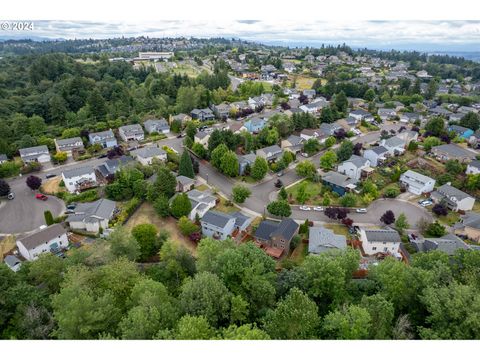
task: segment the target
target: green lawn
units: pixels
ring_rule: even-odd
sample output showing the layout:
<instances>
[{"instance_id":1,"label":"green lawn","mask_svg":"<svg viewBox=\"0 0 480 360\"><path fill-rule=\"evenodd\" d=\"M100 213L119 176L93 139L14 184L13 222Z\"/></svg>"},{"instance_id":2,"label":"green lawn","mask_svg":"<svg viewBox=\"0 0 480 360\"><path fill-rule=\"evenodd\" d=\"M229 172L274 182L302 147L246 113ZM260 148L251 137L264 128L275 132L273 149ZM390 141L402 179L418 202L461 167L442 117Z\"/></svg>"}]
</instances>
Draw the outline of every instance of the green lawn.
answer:
<instances>
[{"instance_id":1,"label":"green lawn","mask_svg":"<svg viewBox=\"0 0 480 360\"><path fill-rule=\"evenodd\" d=\"M343 235L347 237L347 239L350 235L346 226L342 224L333 223L329 223L324 225L325 228L332 230L335 234L339 235Z\"/></svg>"},{"instance_id":2,"label":"green lawn","mask_svg":"<svg viewBox=\"0 0 480 360\"><path fill-rule=\"evenodd\" d=\"M450 212L445 216L436 216L436 217L439 221L441 223L444 225L451 226L458 222L460 218L460 215L457 213L452 211L448 211Z\"/></svg>"}]
</instances>

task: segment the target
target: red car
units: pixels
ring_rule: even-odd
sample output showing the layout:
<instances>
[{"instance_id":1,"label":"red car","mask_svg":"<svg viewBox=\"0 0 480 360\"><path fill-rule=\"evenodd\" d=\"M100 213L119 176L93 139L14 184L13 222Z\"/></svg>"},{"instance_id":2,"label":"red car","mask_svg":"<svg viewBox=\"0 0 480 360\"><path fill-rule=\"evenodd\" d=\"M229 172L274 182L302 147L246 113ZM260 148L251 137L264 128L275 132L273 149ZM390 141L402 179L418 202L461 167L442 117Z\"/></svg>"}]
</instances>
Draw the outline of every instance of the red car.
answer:
<instances>
[{"instance_id":1,"label":"red car","mask_svg":"<svg viewBox=\"0 0 480 360\"><path fill-rule=\"evenodd\" d=\"M42 194L37 194L36 193L35 198L39 200L45 201L49 198L46 195Z\"/></svg>"}]
</instances>

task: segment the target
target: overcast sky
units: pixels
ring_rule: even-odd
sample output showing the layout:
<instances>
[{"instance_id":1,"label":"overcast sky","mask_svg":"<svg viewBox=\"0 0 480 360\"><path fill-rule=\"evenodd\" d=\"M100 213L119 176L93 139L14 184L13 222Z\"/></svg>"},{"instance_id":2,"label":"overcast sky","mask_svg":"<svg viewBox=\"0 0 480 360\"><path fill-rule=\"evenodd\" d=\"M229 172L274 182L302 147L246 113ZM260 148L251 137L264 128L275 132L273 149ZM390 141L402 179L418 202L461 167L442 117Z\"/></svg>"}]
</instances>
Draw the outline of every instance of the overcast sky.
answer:
<instances>
[{"instance_id":1,"label":"overcast sky","mask_svg":"<svg viewBox=\"0 0 480 360\"><path fill-rule=\"evenodd\" d=\"M221 21L162 20L153 22L103 22L73 21L34 21L34 31L16 32L0 31L1 38L38 37L57 39L62 38L68 39L81 38L104 38L124 36L174 37L181 36L240 38L248 40L294 46L317 45L324 43L343 43L355 47L414 49L429 51L438 50L480 51L480 21L355 21L341 22L285 20L229 20Z\"/></svg>"}]
</instances>

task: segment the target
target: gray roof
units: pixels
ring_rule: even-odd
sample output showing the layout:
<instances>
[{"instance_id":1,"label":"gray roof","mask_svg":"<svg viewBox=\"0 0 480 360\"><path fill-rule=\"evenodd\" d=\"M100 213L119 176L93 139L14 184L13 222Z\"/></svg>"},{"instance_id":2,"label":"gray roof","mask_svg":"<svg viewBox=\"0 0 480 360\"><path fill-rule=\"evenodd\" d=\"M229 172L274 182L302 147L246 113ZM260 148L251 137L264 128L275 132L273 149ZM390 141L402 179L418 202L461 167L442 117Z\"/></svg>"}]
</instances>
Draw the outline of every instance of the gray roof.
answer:
<instances>
[{"instance_id":1,"label":"gray roof","mask_svg":"<svg viewBox=\"0 0 480 360\"><path fill-rule=\"evenodd\" d=\"M290 135L286 140L292 144L292 146L300 145L302 143L304 139L299 136L295 135Z\"/></svg>"},{"instance_id":2,"label":"gray roof","mask_svg":"<svg viewBox=\"0 0 480 360\"><path fill-rule=\"evenodd\" d=\"M462 222L459 224L455 224L455 227L458 227L458 225L462 226L466 226L478 229L480 229L480 214L472 211L468 212L466 212L466 214L461 216Z\"/></svg>"},{"instance_id":3,"label":"gray roof","mask_svg":"<svg viewBox=\"0 0 480 360\"><path fill-rule=\"evenodd\" d=\"M11 268L15 267L16 265L21 264L21 262L16 256L12 255L8 255L4 258L4 262Z\"/></svg>"},{"instance_id":4,"label":"gray roof","mask_svg":"<svg viewBox=\"0 0 480 360\"><path fill-rule=\"evenodd\" d=\"M149 131L157 129L169 129L169 126L166 120L162 118L163 119L149 119L144 122L144 127Z\"/></svg>"},{"instance_id":5,"label":"gray roof","mask_svg":"<svg viewBox=\"0 0 480 360\"><path fill-rule=\"evenodd\" d=\"M148 158L158 156L166 155L166 152L162 149L159 148L155 146L150 146L142 148L141 148L131 151L131 154L144 158Z\"/></svg>"},{"instance_id":6,"label":"gray roof","mask_svg":"<svg viewBox=\"0 0 480 360\"><path fill-rule=\"evenodd\" d=\"M76 143L80 142L82 145L83 147L83 142L81 138L79 137L72 137L74 138L61 139L57 139L55 140L58 146L60 147L64 147L75 146Z\"/></svg>"},{"instance_id":7,"label":"gray roof","mask_svg":"<svg viewBox=\"0 0 480 360\"><path fill-rule=\"evenodd\" d=\"M441 186L435 190L441 195L446 197L452 200L455 198L457 200L462 200L466 198L472 197L472 196L450 185L446 184L445 184Z\"/></svg>"},{"instance_id":8,"label":"gray roof","mask_svg":"<svg viewBox=\"0 0 480 360\"><path fill-rule=\"evenodd\" d=\"M54 224L44 229L17 240L23 244L28 251L40 245L67 233L65 229L62 225L58 224Z\"/></svg>"},{"instance_id":9,"label":"gray roof","mask_svg":"<svg viewBox=\"0 0 480 360\"><path fill-rule=\"evenodd\" d=\"M387 153L388 151L385 147L381 146L377 146L373 147L367 150L370 150L374 152L378 155L381 155Z\"/></svg>"},{"instance_id":10,"label":"gray roof","mask_svg":"<svg viewBox=\"0 0 480 360\"><path fill-rule=\"evenodd\" d=\"M432 148L432 151L438 150L439 151L444 152L452 156L457 157L465 157L469 158L474 159L476 155L476 153L467 150L457 145L453 144L441 144L443 145L436 146Z\"/></svg>"},{"instance_id":11,"label":"gray roof","mask_svg":"<svg viewBox=\"0 0 480 360\"><path fill-rule=\"evenodd\" d=\"M194 200L198 203L209 203L213 201L216 201L216 197L212 195L209 191L200 191L196 189L194 189L187 192L187 196L188 196L190 200ZM192 208L194 208L193 204L192 203Z\"/></svg>"},{"instance_id":12,"label":"gray roof","mask_svg":"<svg viewBox=\"0 0 480 360\"><path fill-rule=\"evenodd\" d=\"M345 236L335 234L332 230L321 227L309 227L309 245L308 250L310 253L314 253L318 254L332 249L345 249L347 245Z\"/></svg>"},{"instance_id":13,"label":"gray roof","mask_svg":"<svg viewBox=\"0 0 480 360\"><path fill-rule=\"evenodd\" d=\"M406 141L396 136L394 136L385 140L384 141L384 146L393 147L405 146Z\"/></svg>"},{"instance_id":14,"label":"gray roof","mask_svg":"<svg viewBox=\"0 0 480 360\"><path fill-rule=\"evenodd\" d=\"M365 232L366 237L368 242L401 242L400 236L397 231L396 231L392 229L366 229Z\"/></svg>"},{"instance_id":15,"label":"gray roof","mask_svg":"<svg viewBox=\"0 0 480 360\"><path fill-rule=\"evenodd\" d=\"M462 134L470 130L471 132L471 129L462 126L456 125L450 125L449 128L449 130L454 132L458 134Z\"/></svg>"},{"instance_id":16,"label":"gray roof","mask_svg":"<svg viewBox=\"0 0 480 360\"><path fill-rule=\"evenodd\" d=\"M469 247L466 243L456 236L452 234L448 234L440 238L428 238L424 239L423 246L419 246L421 251L427 251L436 250L444 252L449 255L453 255L457 249L464 249L468 251Z\"/></svg>"},{"instance_id":17,"label":"gray roof","mask_svg":"<svg viewBox=\"0 0 480 360\"><path fill-rule=\"evenodd\" d=\"M474 160L470 162L468 166L478 168L476 169L480 169L480 160Z\"/></svg>"},{"instance_id":18,"label":"gray roof","mask_svg":"<svg viewBox=\"0 0 480 360\"><path fill-rule=\"evenodd\" d=\"M132 124L128 125L125 125L120 127L119 130L122 130L125 134L132 133L143 133L143 129L140 124Z\"/></svg>"},{"instance_id":19,"label":"gray roof","mask_svg":"<svg viewBox=\"0 0 480 360\"><path fill-rule=\"evenodd\" d=\"M0 154L0 161L7 161L8 159L9 158L5 155L7 154Z\"/></svg>"},{"instance_id":20,"label":"gray roof","mask_svg":"<svg viewBox=\"0 0 480 360\"><path fill-rule=\"evenodd\" d=\"M365 166L368 160L368 159L365 158L357 155L352 155L349 159L344 162L350 162L352 163L358 168Z\"/></svg>"},{"instance_id":21,"label":"gray roof","mask_svg":"<svg viewBox=\"0 0 480 360\"><path fill-rule=\"evenodd\" d=\"M202 131L198 132L195 135L196 138L202 139L209 135L209 133Z\"/></svg>"},{"instance_id":22,"label":"gray roof","mask_svg":"<svg viewBox=\"0 0 480 360\"><path fill-rule=\"evenodd\" d=\"M246 222L251 222L252 218L251 218L240 212L235 212L231 214L230 215L235 218L235 225L239 227L243 226Z\"/></svg>"},{"instance_id":23,"label":"gray roof","mask_svg":"<svg viewBox=\"0 0 480 360\"><path fill-rule=\"evenodd\" d=\"M180 175L176 177L177 182L179 182L183 185L194 183L195 180L185 176L181 175Z\"/></svg>"},{"instance_id":24,"label":"gray roof","mask_svg":"<svg viewBox=\"0 0 480 360\"><path fill-rule=\"evenodd\" d=\"M402 174L400 180L404 180L406 179L414 181L421 184L425 184L431 181L435 181L435 180L429 177L419 173L411 170L408 170Z\"/></svg>"},{"instance_id":25,"label":"gray roof","mask_svg":"<svg viewBox=\"0 0 480 360\"><path fill-rule=\"evenodd\" d=\"M299 225L293 220L289 218L287 218L282 220L278 226L271 234L271 236L281 236L285 238L286 239L290 239L292 238L299 227Z\"/></svg>"},{"instance_id":26,"label":"gray roof","mask_svg":"<svg viewBox=\"0 0 480 360\"><path fill-rule=\"evenodd\" d=\"M354 180L343 174L334 171L330 171L323 175L322 180L335 185L342 187L347 187L348 185L352 185L356 182Z\"/></svg>"},{"instance_id":27,"label":"gray roof","mask_svg":"<svg viewBox=\"0 0 480 360\"><path fill-rule=\"evenodd\" d=\"M19 152L21 157L39 154L40 153L44 153L48 154L49 153L48 148L46 145L42 145L38 146L20 149Z\"/></svg>"},{"instance_id":28,"label":"gray roof","mask_svg":"<svg viewBox=\"0 0 480 360\"><path fill-rule=\"evenodd\" d=\"M265 147L258 150L256 151L260 151L260 150L267 154L268 153L270 152L274 154L277 153L282 152L282 149L277 145L273 145L271 146Z\"/></svg>"},{"instance_id":29,"label":"gray roof","mask_svg":"<svg viewBox=\"0 0 480 360\"><path fill-rule=\"evenodd\" d=\"M64 171L61 173L63 174L65 178L71 178L80 176L88 174L94 173L94 171L93 167L89 166L84 166Z\"/></svg>"},{"instance_id":30,"label":"gray roof","mask_svg":"<svg viewBox=\"0 0 480 360\"><path fill-rule=\"evenodd\" d=\"M108 219L110 220L114 211L116 206L116 202L106 199L100 199L94 202L86 203L79 203L75 209L75 213L68 216L67 222L76 221L88 221L86 222L98 221L95 219Z\"/></svg>"},{"instance_id":31,"label":"gray roof","mask_svg":"<svg viewBox=\"0 0 480 360\"><path fill-rule=\"evenodd\" d=\"M289 218L281 221L282 222L277 222L269 220L265 220L260 223L256 231L254 236L260 240L269 241L271 236L280 235L287 239L291 239L299 226L296 222Z\"/></svg>"},{"instance_id":32,"label":"gray roof","mask_svg":"<svg viewBox=\"0 0 480 360\"><path fill-rule=\"evenodd\" d=\"M210 224L217 227L222 228L226 226L229 221L233 219L233 217L228 214L223 213L215 211L210 210L205 213L205 214L202 218L201 222L204 223Z\"/></svg>"},{"instance_id":33,"label":"gray roof","mask_svg":"<svg viewBox=\"0 0 480 360\"><path fill-rule=\"evenodd\" d=\"M109 139L114 138L114 134L112 130L110 129L105 131L90 133L89 136L90 138L97 137L98 137L102 139Z\"/></svg>"}]
</instances>

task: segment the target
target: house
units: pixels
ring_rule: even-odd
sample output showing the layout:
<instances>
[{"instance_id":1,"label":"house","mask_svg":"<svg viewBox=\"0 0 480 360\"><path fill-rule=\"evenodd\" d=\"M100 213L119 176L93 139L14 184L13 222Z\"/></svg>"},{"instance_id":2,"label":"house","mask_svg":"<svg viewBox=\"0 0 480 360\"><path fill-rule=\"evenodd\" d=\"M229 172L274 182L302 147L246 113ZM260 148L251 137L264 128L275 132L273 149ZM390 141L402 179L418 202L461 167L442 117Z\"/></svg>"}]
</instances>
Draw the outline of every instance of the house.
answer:
<instances>
[{"instance_id":1,"label":"house","mask_svg":"<svg viewBox=\"0 0 480 360\"><path fill-rule=\"evenodd\" d=\"M193 189L193 188L195 184L195 180L185 176L181 175L180 175L176 177L177 184L176 187L176 191L179 192L187 192Z\"/></svg>"},{"instance_id":2,"label":"house","mask_svg":"<svg viewBox=\"0 0 480 360\"><path fill-rule=\"evenodd\" d=\"M397 115L396 111L393 109L384 108L380 108L377 113L381 120L389 120L395 118Z\"/></svg>"},{"instance_id":3,"label":"house","mask_svg":"<svg viewBox=\"0 0 480 360\"><path fill-rule=\"evenodd\" d=\"M472 196L454 187L447 183L437 188L436 191L432 192L431 197L436 203L445 202L448 207L449 208L454 211L467 211L472 210L476 199Z\"/></svg>"},{"instance_id":4,"label":"house","mask_svg":"<svg viewBox=\"0 0 480 360\"><path fill-rule=\"evenodd\" d=\"M457 136L464 139L469 139L474 133L474 131L468 128L462 126L456 125L451 125L446 129L450 132L454 132L456 135Z\"/></svg>"},{"instance_id":5,"label":"house","mask_svg":"<svg viewBox=\"0 0 480 360\"><path fill-rule=\"evenodd\" d=\"M8 156L7 158L6 154L0 154L0 164L2 164L8 162Z\"/></svg>"},{"instance_id":6,"label":"house","mask_svg":"<svg viewBox=\"0 0 480 360\"><path fill-rule=\"evenodd\" d=\"M189 115L182 113L179 114L175 115L170 115L170 122L174 121L178 121L183 125L187 122L191 120L192 119Z\"/></svg>"},{"instance_id":7,"label":"house","mask_svg":"<svg viewBox=\"0 0 480 360\"><path fill-rule=\"evenodd\" d=\"M310 100L314 98L315 98L316 94L316 91L313 89L304 89L306 90L302 90L304 91L302 92L304 96L305 96Z\"/></svg>"},{"instance_id":8,"label":"house","mask_svg":"<svg viewBox=\"0 0 480 360\"><path fill-rule=\"evenodd\" d=\"M217 118L225 120L229 117L231 108L230 104L224 103L217 105L212 105L212 109L215 114L217 117Z\"/></svg>"},{"instance_id":9,"label":"house","mask_svg":"<svg viewBox=\"0 0 480 360\"><path fill-rule=\"evenodd\" d=\"M372 122L374 119L373 115L369 112L363 109L357 109L359 110L350 111L349 116L350 117L355 119L355 123L357 123L363 121Z\"/></svg>"},{"instance_id":10,"label":"house","mask_svg":"<svg viewBox=\"0 0 480 360\"><path fill-rule=\"evenodd\" d=\"M466 244L466 243L457 236L453 234L447 234L439 238L424 238L413 240L412 244L418 252L426 252L435 250L443 252L450 256L455 254L458 249L469 250L470 246Z\"/></svg>"},{"instance_id":11,"label":"house","mask_svg":"<svg viewBox=\"0 0 480 360\"><path fill-rule=\"evenodd\" d=\"M254 237L258 244L264 247L267 253L268 254L276 258L280 258L286 251L287 254L290 248L290 243L293 237L298 233L299 226L294 220L287 218L279 222L268 220L262 221L255 232Z\"/></svg>"},{"instance_id":12,"label":"house","mask_svg":"<svg viewBox=\"0 0 480 360\"><path fill-rule=\"evenodd\" d=\"M249 107L253 110L258 109L256 108L267 106L271 106L273 103L273 94L262 94L262 95L254 97L250 97L247 102Z\"/></svg>"},{"instance_id":13,"label":"house","mask_svg":"<svg viewBox=\"0 0 480 360\"><path fill-rule=\"evenodd\" d=\"M260 149L256 150L256 155L263 158L269 162L273 162L279 159L283 154L283 150L277 145L273 145Z\"/></svg>"},{"instance_id":14,"label":"house","mask_svg":"<svg viewBox=\"0 0 480 360\"><path fill-rule=\"evenodd\" d=\"M90 166L84 166L72 169L63 171L62 176L63 181L66 188L70 193L74 193L93 187L97 186L97 179L95 174L95 170Z\"/></svg>"},{"instance_id":15,"label":"house","mask_svg":"<svg viewBox=\"0 0 480 360\"><path fill-rule=\"evenodd\" d=\"M113 218L116 210L116 202L106 199L100 199L93 202L85 203L79 203L76 207L73 214L68 215L66 220L72 230L83 230L88 232L97 233L102 229L108 229L109 225L109 221Z\"/></svg>"},{"instance_id":16,"label":"house","mask_svg":"<svg viewBox=\"0 0 480 360\"><path fill-rule=\"evenodd\" d=\"M417 121L421 121L420 122L423 120L423 116L422 115L418 113L405 112L400 115L400 122L407 123L413 123Z\"/></svg>"},{"instance_id":17,"label":"house","mask_svg":"<svg viewBox=\"0 0 480 360\"><path fill-rule=\"evenodd\" d=\"M443 144L438 146L432 147L431 152L439 161L457 160L463 163L469 162L475 159L477 155L474 151L468 150L459 146L455 144Z\"/></svg>"},{"instance_id":18,"label":"house","mask_svg":"<svg viewBox=\"0 0 480 360\"><path fill-rule=\"evenodd\" d=\"M308 113L313 114L317 113L329 105L329 102L325 100L321 99L312 102L308 104L302 105L299 107L304 113Z\"/></svg>"},{"instance_id":19,"label":"house","mask_svg":"<svg viewBox=\"0 0 480 360\"><path fill-rule=\"evenodd\" d=\"M369 172L372 170L370 166L370 160L360 156L352 155L350 158L339 165L337 170L338 172L358 181Z\"/></svg>"},{"instance_id":20,"label":"house","mask_svg":"<svg viewBox=\"0 0 480 360\"><path fill-rule=\"evenodd\" d=\"M320 143L324 143L326 139L328 136L323 133L324 132L319 129L303 129L300 134L300 137L305 140L309 140L309 139L313 138L317 139Z\"/></svg>"},{"instance_id":21,"label":"house","mask_svg":"<svg viewBox=\"0 0 480 360\"><path fill-rule=\"evenodd\" d=\"M360 229L360 238L364 252L368 255L374 255L378 253L384 253L397 254L401 243L401 238L397 231L390 228L385 229Z\"/></svg>"},{"instance_id":22,"label":"house","mask_svg":"<svg viewBox=\"0 0 480 360\"><path fill-rule=\"evenodd\" d=\"M21 238L16 240L16 244L20 253L26 260L31 261L36 260L40 254L51 252L56 252L61 249L68 248L69 242L65 228L60 224L54 224Z\"/></svg>"},{"instance_id":23,"label":"house","mask_svg":"<svg viewBox=\"0 0 480 360\"><path fill-rule=\"evenodd\" d=\"M290 151L294 153L298 153L302 149L304 140L302 137L295 135L290 135L286 140L282 140L281 143L281 147L282 149Z\"/></svg>"},{"instance_id":24,"label":"house","mask_svg":"<svg viewBox=\"0 0 480 360\"><path fill-rule=\"evenodd\" d=\"M145 129L149 134L156 133L162 134L166 134L170 133L170 127L165 119L161 118L162 119L149 119L144 122L143 125Z\"/></svg>"},{"instance_id":25,"label":"house","mask_svg":"<svg viewBox=\"0 0 480 360\"><path fill-rule=\"evenodd\" d=\"M132 125L127 125L119 127L119 134L121 138L125 141L140 141L144 140L144 133L143 129L140 124L130 124Z\"/></svg>"},{"instance_id":26,"label":"house","mask_svg":"<svg viewBox=\"0 0 480 360\"><path fill-rule=\"evenodd\" d=\"M12 271L17 272L20 270L22 261L15 256L13 255L7 255L4 259L5 264L9 267Z\"/></svg>"},{"instance_id":27,"label":"house","mask_svg":"<svg viewBox=\"0 0 480 360\"><path fill-rule=\"evenodd\" d=\"M216 205L216 197L212 195L210 191L201 191L194 189L187 192L187 195L190 200L192 207L192 209L189 215L190 220L194 221L197 216L201 219L205 214L205 213Z\"/></svg>"},{"instance_id":28,"label":"house","mask_svg":"<svg viewBox=\"0 0 480 360\"><path fill-rule=\"evenodd\" d=\"M232 235L236 230L243 231L250 225L252 219L239 212L228 214L210 210L201 219L202 234L216 239L223 240Z\"/></svg>"},{"instance_id":29,"label":"house","mask_svg":"<svg viewBox=\"0 0 480 360\"><path fill-rule=\"evenodd\" d=\"M397 136L393 136L393 137L387 139L383 139L380 144L382 146L387 149L387 150L391 156L397 156L401 154L405 151L406 141L403 139Z\"/></svg>"},{"instance_id":30,"label":"house","mask_svg":"<svg viewBox=\"0 0 480 360\"><path fill-rule=\"evenodd\" d=\"M212 111L212 110L208 108L203 108L205 109L196 109L192 110L190 114L192 118L193 119L197 119L201 121L215 120L215 115Z\"/></svg>"},{"instance_id":31,"label":"house","mask_svg":"<svg viewBox=\"0 0 480 360\"><path fill-rule=\"evenodd\" d=\"M110 148L116 146L117 146L117 141L112 130L110 129L108 130L89 134L89 140L90 144L101 144L103 148Z\"/></svg>"},{"instance_id":32,"label":"house","mask_svg":"<svg viewBox=\"0 0 480 360\"><path fill-rule=\"evenodd\" d=\"M257 133L261 131L267 124L267 120L264 118L254 117L244 122L242 129L244 128L247 131L251 133Z\"/></svg>"},{"instance_id":33,"label":"house","mask_svg":"<svg viewBox=\"0 0 480 360\"><path fill-rule=\"evenodd\" d=\"M416 172L411 170L408 170L401 175L399 180L401 184L405 186L408 191L414 194L419 195L426 193L430 193L433 189L435 184L435 180L429 177Z\"/></svg>"},{"instance_id":34,"label":"house","mask_svg":"<svg viewBox=\"0 0 480 360\"><path fill-rule=\"evenodd\" d=\"M334 250L336 249L341 250L347 247L346 237L343 235L339 235L335 234L332 230L320 226L318 227L309 227L309 239L308 252L315 254L320 254L330 250Z\"/></svg>"},{"instance_id":35,"label":"house","mask_svg":"<svg viewBox=\"0 0 480 360\"><path fill-rule=\"evenodd\" d=\"M26 163L34 162L45 163L50 161L51 159L49 152L49 151L46 145L40 145L42 146L37 146L28 148L24 148L19 150L20 156L23 162Z\"/></svg>"},{"instance_id":36,"label":"house","mask_svg":"<svg viewBox=\"0 0 480 360\"><path fill-rule=\"evenodd\" d=\"M321 123L319 129L321 134L325 135L326 137L335 135L336 131L337 131L343 128L337 123Z\"/></svg>"},{"instance_id":37,"label":"house","mask_svg":"<svg viewBox=\"0 0 480 360\"><path fill-rule=\"evenodd\" d=\"M128 164L133 162L135 160L130 156L126 156L124 155L116 159L110 159L106 160L104 164L99 165L96 169L105 178L110 175L114 175L120 168L121 167L125 166Z\"/></svg>"},{"instance_id":38,"label":"house","mask_svg":"<svg viewBox=\"0 0 480 360\"><path fill-rule=\"evenodd\" d=\"M163 161L167 161L167 154L165 150L161 149L156 146L146 146L148 147L141 148L131 151L131 155L143 165L152 165L153 159L157 159Z\"/></svg>"},{"instance_id":39,"label":"house","mask_svg":"<svg viewBox=\"0 0 480 360\"><path fill-rule=\"evenodd\" d=\"M74 138L62 139L56 139L54 140L57 152L65 152L69 158L72 156L73 152L80 152L84 151L84 147L83 140L79 137L72 137Z\"/></svg>"},{"instance_id":40,"label":"house","mask_svg":"<svg viewBox=\"0 0 480 360\"><path fill-rule=\"evenodd\" d=\"M407 143L408 143L411 141L416 141L418 138L418 134L416 131L406 130L401 132L400 132L395 136L403 140Z\"/></svg>"},{"instance_id":41,"label":"house","mask_svg":"<svg viewBox=\"0 0 480 360\"><path fill-rule=\"evenodd\" d=\"M211 134L204 131L200 131L196 133L194 137L194 142L201 144L204 148L207 148L208 146L208 142Z\"/></svg>"},{"instance_id":42,"label":"house","mask_svg":"<svg viewBox=\"0 0 480 360\"><path fill-rule=\"evenodd\" d=\"M480 243L480 213L472 212L474 211L470 211L461 216L461 220L453 226L454 232L456 235L467 237L467 238Z\"/></svg>"},{"instance_id":43,"label":"house","mask_svg":"<svg viewBox=\"0 0 480 360\"><path fill-rule=\"evenodd\" d=\"M238 155L239 169L239 175L242 176L245 174L245 169L246 171L247 166L250 166L251 167L255 161L256 157L256 155L252 153L250 154L242 155Z\"/></svg>"},{"instance_id":44,"label":"house","mask_svg":"<svg viewBox=\"0 0 480 360\"><path fill-rule=\"evenodd\" d=\"M480 160L472 160L467 166L466 170L466 174L479 174L480 172Z\"/></svg>"},{"instance_id":45,"label":"house","mask_svg":"<svg viewBox=\"0 0 480 360\"><path fill-rule=\"evenodd\" d=\"M332 191L336 192L338 195L342 196L348 191L352 190L356 188L355 180L343 174L334 171L330 171L322 176L322 182L326 185L332 188Z\"/></svg>"}]
</instances>

